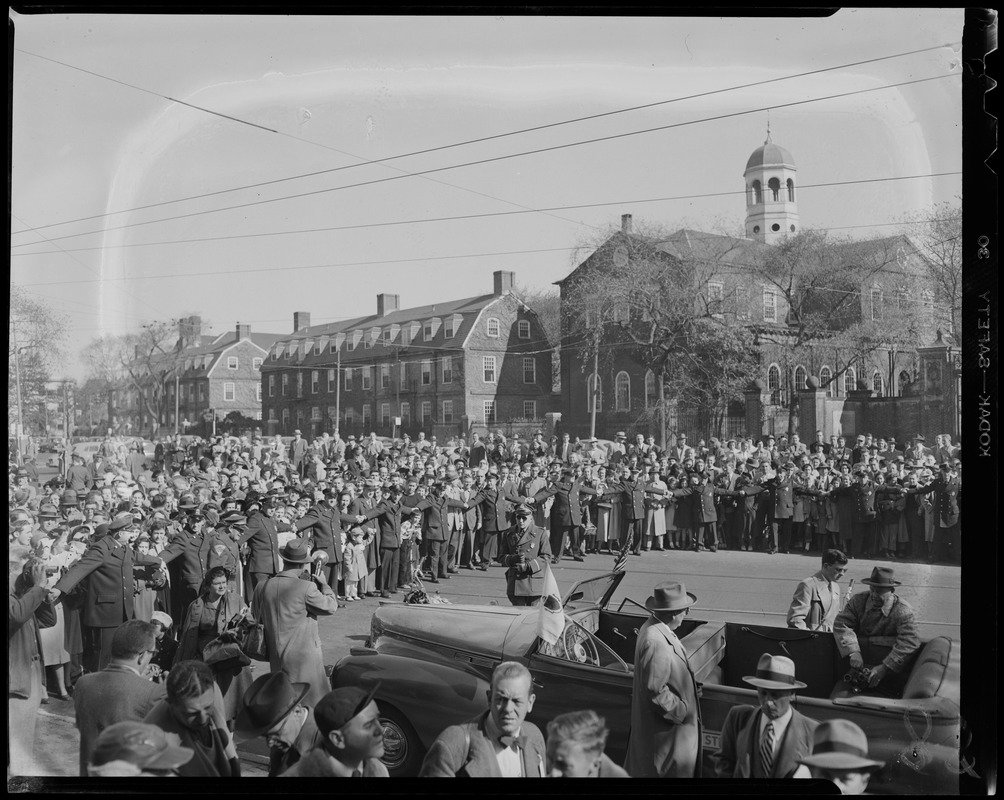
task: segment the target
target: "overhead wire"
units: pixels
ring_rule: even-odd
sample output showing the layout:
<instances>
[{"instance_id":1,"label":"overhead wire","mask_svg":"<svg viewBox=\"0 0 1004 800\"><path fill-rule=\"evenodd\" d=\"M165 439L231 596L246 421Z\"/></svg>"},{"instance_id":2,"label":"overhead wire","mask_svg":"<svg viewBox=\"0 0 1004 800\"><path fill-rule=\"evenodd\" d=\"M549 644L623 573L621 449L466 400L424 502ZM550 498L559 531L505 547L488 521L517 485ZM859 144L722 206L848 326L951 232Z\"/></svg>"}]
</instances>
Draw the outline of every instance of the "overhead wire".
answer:
<instances>
[{"instance_id":1,"label":"overhead wire","mask_svg":"<svg viewBox=\"0 0 1004 800\"><path fill-rule=\"evenodd\" d=\"M625 138L758 113L768 110L785 108L881 91L943 79L958 77L958 73L950 73L869 88L856 90L721 114L697 119L555 145L449 165L334 187L330 187L187 213L107 227L89 231L53 237L49 241L59 241L118 230L122 230L259 206L290 200L316 196L356 188L387 183L411 177L419 177L451 170L486 164ZM12 245L18 248L25 245Z\"/></svg>"},{"instance_id":2,"label":"overhead wire","mask_svg":"<svg viewBox=\"0 0 1004 800\"><path fill-rule=\"evenodd\" d=\"M584 116L451 143L375 159L364 160L360 163L321 170L179 198L48 224L45 228L84 221L208 197L322 175L442 151L553 128L710 96L864 65L957 46L959 43L950 42L922 48L803 72L699 93L612 110ZM358 157L321 143L300 138L203 107L181 101L175 98L46 56L17 48L16 51L98 77L208 113L312 145L353 157Z\"/></svg>"}]
</instances>

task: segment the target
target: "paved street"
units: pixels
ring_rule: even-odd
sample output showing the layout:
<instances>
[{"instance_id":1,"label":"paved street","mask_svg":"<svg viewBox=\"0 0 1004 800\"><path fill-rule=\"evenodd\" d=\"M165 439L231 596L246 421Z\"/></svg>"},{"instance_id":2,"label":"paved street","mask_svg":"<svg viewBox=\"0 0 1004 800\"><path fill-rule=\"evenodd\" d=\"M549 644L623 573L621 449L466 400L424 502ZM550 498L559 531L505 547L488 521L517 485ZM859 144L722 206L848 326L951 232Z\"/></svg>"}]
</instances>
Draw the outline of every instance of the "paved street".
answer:
<instances>
[{"instance_id":1,"label":"paved street","mask_svg":"<svg viewBox=\"0 0 1004 800\"><path fill-rule=\"evenodd\" d=\"M666 551L645 553L640 557L629 556L627 573L612 601L614 608L627 598L643 603L654 584L670 576L682 580L699 599L693 617L785 626L784 616L796 581L818 569L818 555L769 555L758 553L720 551L716 553ZM923 638L939 635L960 636L961 573L958 567L898 562L891 562L902 585L897 591L916 608ZM54 699L40 710L35 752L48 775L69 776L76 775L78 739L73 722L73 703ZM370 618L379 601L374 598L344 605L334 617L319 621L326 663L333 664L367 639ZM487 604L493 602L506 604L504 570L497 566L484 573L464 570L438 585L426 585L453 603ZM579 580L609 571L614 561L611 555L591 555L582 563L565 560L553 568L563 596ZM256 741L241 748L244 775L263 776L264 741ZM866 588L860 582L871 570L874 561L852 560L848 577L855 579L855 590ZM256 664L256 674L261 674L265 665Z\"/></svg>"}]
</instances>

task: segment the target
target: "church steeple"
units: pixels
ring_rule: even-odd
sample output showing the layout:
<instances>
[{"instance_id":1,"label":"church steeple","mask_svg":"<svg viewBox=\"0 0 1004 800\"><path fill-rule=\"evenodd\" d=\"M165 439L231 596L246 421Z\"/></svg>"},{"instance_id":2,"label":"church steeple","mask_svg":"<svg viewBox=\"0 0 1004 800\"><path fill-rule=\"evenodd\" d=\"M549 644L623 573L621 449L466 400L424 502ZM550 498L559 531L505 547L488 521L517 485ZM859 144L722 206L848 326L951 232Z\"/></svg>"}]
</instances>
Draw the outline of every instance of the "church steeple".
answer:
<instances>
[{"instance_id":1,"label":"church steeple","mask_svg":"<svg viewBox=\"0 0 1004 800\"><path fill-rule=\"evenodd\" d=\"M768 116L767 133L764 145L756 149L749 158L744 174L747 202L746 237L771 244L800 229L795 193L795 176L797 171L791 153L772 142Z\"/></svg>"}]
</instances>

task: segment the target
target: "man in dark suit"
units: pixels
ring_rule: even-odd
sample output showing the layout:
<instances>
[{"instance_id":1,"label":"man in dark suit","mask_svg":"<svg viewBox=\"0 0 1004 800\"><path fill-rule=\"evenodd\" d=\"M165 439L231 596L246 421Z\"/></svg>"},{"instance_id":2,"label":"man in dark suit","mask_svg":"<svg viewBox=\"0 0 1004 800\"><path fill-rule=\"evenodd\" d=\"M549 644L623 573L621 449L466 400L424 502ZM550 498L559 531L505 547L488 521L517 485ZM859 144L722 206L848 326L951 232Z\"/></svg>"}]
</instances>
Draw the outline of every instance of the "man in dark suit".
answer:
<instances>
[{"instance_id":1,"label":"man in dark suit","mask_svg":"<svg viewBox=\"0 0 1004 800\"><path fill-rule=\"evenodd\" d=\"M564 433L554 456L564 464L570 464L576 447L571 443L569 434Z\"/></svg>"},{"instance_id":2,"label":"man in dark suit","mask_svg":"<svg viewBox=\"0 0 1004 800\"><path fill-rule=\"evenodd\" d=\"M419 773L419 777L522 777L537 778L546 776L546 749L543 735L537 727L526 720L535 700L530 672L521 663L509 661L499 664L494 670L488 695L489 709L478 717L465 723L446 728L431 745Z\"/></svg>"},{"instance_id":3,"label":"man in dark suit","mask_svg":"<svg viewBox=\"0 0 1004 800\"><path fill-rule=\"evenodd\" d=\"M157 625L139 620L131 620L122 624L115 632L112 639L110 664L100 671L82 676L74 687L74 701L77 727L80 733L79 765L81 777L87 777L87 767L100 731L117 722L142 720L155 704L166 696L164 683L154 683L143 676L143 671L149 663L156 648Z\"/></svg>"},{"instance_id":4,"label":"man in dark suit","mask_svg":"<svg viewBox=\"0 0 1004 800\"><path fill-rule=\"evenodd\" d=\"M134 557L130 544L137 534L132 527L132 516L127 514L118 517L111 523L99 525L90 547L49 592L50 602L54 602L83 582L84 600L81 610L81 617L84 651L84 667L90 672L96 672L109 664L112 656L112 641L115 630L124 622L133 618L135 585L134 565L144 566L149 570L158 565L163 569L163 562L158 558L139 555Z\"/></svg>"},{"instance_id":5,"label":"man in dark suit","mask_svg":"<svg viewBox=\"0 0 1004 800\"><path fill-rule=\"evenodd\" d=\"M483 460L487 460L487 450L478 433L473 433L468 455L468 465L472 468L477 468Z\"/></svg>"},{"instance_id":6,"label":"man in dark suit","mask_svg":"<svg viewBox=\"0 0 1004 800\"><path fill-rule=\"evenodd\" d=\"M328 559L322 567L322 574L330 587L337 592L338 568L343 562L343 556L341 538L342 524L356 524L359 520L357 515L341 514L338 510L338 493L333 487L324 491L324 500L319 501L309 508L304 516L294 522L294 528L298 534L305 536L311 541L314 553L321 551L327 554Z\"/></svg>"},{"instance_id":7,"label":"man in dark suit","mask_svg":"<svg viewBox=\"0 0 1004 800\"><path fill-rule=\"evenodd\" d=\"M466 509L466 505L445 495L443 482L437 481L432 486L430 495L415 506L407 509L406 513L416 510L423 511L422 536L428 547L430 582L437 583L443 579L448 579L447 566L448 555L447 546L450 534L448 520L449 508Z\"/></svg>"},{"instance_id":8,"label":"man in dark suit","mask_svg":"<svg viewBox=\"0 0 1004 800\"><path fill-rule=\"evenodd\" d=\"M380 597L389 598L393 592L403 588L398 585L400 570L400 549L402 545L401 532L402 516L411 512L401 502L402 491L399 486L388 484L383 487L383 498L375 507L364 512L361 516L368 520L376 519L378 526L378 544L380 552Z\"/></svg>"},{"instance_id":9,"label":"man in dark suit","mask_svg":"<svg viewBox=\"0 0 1004 800\"><path fill-rule=\"evenodd\" d=\"M543 530L533 524L533 511L529 505L521 504L516 510L516 525L503 535L499 561L506 567L507 595L513 606L532 606L538 603L543 591L543 579L547 560L552 555L548 538Z\"/></svg>"},{"instance_id":10,"label":"man in dark suit","mask_svg":"<svg viewBox=\"0 0 1004 800\"><path fill-rule=\"evenodd\" d=\"M558 563L567 541L575 561L583 561L581 534L582 514L581 494L597 496L597 491L585 485L580 477L576 477L571 468L563 468L561 474L560 480L537 492L531 500L535 503L543 503L549 496L554 498L550 511L550 547L552 555L552 563Z\"/></svg>"},{"instance_id":11,"label":"man in dark suit","mask_svg":"<svg viewBox=\"0 0 1004 800\"><path fill-rule=\"evenodd\" d=\"M622 480L618 486L621 493L621 511L623 518L627 524L629 538L633 537L632 554L640 556L643 536L643 529L645 517L645 493L666 495L665 489L647 485L638 477L638 473L630 468L626 468Z\"/></svg>"},{"instance_id":12,"label":"man in dark suit","mask_svg":"<svg viewBox=\"0 0 1004 800\"><path fill-rule=\"evenodd\" d=\"M275 499L267 499L259 504L256 499L245 503L245 512L248 516L248 525L238 541L240 545L247 543L250 548L248 565L251 591L264 580L280 571L281 565L277 535L280 530L285 531L293 530L288 524L276 521L272 517L276 503Z\"/></svg>"},{"instance_id":13,"label":"man in dark suit","mask_svg":"<svg viewBox=\"0 0 1004 800\"><path fill-rule=\"evenodd\" d=\"M791 706L796 689L805 688L806 684L795 679L795 664L790 658L764 653L759 660L755 676L746 676L741 680L757 688L759 708L748 705L735 706L728 711L722 727L721 748L714 758L716 775L721 778L791 778L801 761L812 752L813 734L819 722L804 716Z\"/></svg>"},{"instance_id":14,"label":"man in dark suit","mask_svg":"<svg viewBox=\"0 0 1004 800\"><path fill-rule=\"evenodd\" d=\"M498 557L501 548L500 535L508 529L507 508L509 503L520 504L522 501L517 495L513 486L508 491L499 487L500 478L497 472L489 472L486 477L486 486L467 501L467 508L475 508L480 505L482 527L475 539L475 550L480 557L480 571L486 571L488 562Z\"/></svg>"},{"instance_id":15,"label":"man in dark suit","mask_svg":"<svg viewBox=\"0 0 1004 800\"><path fill-rule=\"evenodd\" d=\"M961 483L957 475L958 462L953 460L941 464L936 478L930 483L922 487L909 489L905 493L912 496L934 492L934 510L936 514L935 539L931 544L928 560L949 559L960 562L961 558L960 497L961 493Z\"/></svg>"}]
</instances>

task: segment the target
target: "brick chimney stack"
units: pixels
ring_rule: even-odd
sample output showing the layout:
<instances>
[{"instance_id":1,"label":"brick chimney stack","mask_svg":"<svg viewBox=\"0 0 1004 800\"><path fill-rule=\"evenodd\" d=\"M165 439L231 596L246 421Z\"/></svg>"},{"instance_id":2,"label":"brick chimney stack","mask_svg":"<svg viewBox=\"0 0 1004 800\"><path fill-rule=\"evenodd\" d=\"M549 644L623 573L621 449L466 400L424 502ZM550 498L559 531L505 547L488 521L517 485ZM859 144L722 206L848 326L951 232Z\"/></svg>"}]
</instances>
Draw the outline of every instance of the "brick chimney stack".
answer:
<instances>
[{"instance_id":1,"label":"brick chimney stack","mask_svg":"<svg viewBox=\"0 0 1004 800\"><path fill-rule=\"evenodd\" d=\"M400 309L400 296L396 294L390 294L382 293L377 295L377 317L383 317Z\"/></svg>"},{"instance_id":2,"label":"brick chimney stack","mask_svg":"<svg viewBox=\"0 0 1004 800\"><path fill-rule=\"evenodd\" d=\"M293 319L293 332L297 332L310 326L310 313L305 311L294 312Z\"/></svg>"},{"instance_id":3,"label":"brick chimney stack","mask_svg":"<svg viewBox=\"0 0 1004 800\"><path fill-rule=\"evenodd\" d=\"M497 297L513 290L514 286L514 272L502 271L496 271L493 273L494 281L494 295Z\"/></svg>"},{"instance_id":4,"label":"brick chimney stack","mask_svg":"<svg viewBox=\"0 0 1004 800\"><path fill-rule=\"evenodd\" d=\"M250 337L250 325L242 325L239 321L236 325L236 335L237 341L241 341Z\"/></svg>"},{"instance_id":5,"label":"brick chimney stack","mask_svg":"<svg viewBox=\"0 0 1004 800\"><path fill-rule=\"evenodd\" d=\"M621 218L622 222L622 234L628 235L632 233L632 214L623 214Z\"/></svg>"}]
</instances>

